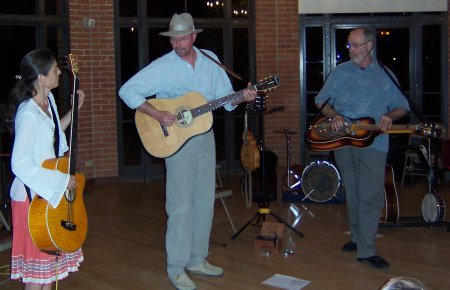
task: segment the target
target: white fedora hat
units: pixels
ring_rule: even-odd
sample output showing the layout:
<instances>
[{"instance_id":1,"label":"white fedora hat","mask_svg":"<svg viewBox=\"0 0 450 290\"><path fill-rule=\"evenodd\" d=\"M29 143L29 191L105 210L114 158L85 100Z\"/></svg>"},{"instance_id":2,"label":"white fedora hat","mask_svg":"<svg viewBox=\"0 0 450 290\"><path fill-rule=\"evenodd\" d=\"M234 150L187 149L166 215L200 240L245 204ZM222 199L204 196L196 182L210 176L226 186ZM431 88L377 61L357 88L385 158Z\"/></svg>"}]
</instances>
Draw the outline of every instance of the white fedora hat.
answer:
<instances>
[{"instance_id":1,"label":"white fedora hat","mask_svg":"<svg viewBox=\"0 0 450 290\"><path fill-rule=\"evenodd\" d=\"M203 29L195 29L192 16L188 13L177 14L175 13L172 18L169 24L169 31L161 32L158 34L165 36L172 36L183 35L193 33L198 33L203 31Z\"/></svg>"}]
</instances>

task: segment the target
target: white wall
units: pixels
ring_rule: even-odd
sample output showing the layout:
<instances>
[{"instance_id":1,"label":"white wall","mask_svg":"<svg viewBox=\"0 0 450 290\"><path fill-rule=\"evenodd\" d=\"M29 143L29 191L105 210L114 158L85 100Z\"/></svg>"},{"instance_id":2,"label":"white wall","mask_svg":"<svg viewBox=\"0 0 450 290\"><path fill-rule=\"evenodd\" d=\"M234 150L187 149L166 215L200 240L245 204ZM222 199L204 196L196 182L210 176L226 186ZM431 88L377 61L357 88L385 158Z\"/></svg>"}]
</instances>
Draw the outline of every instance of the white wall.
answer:
<instances>
[{"instance_id":1,"label":"white wall","mask_svg":"<svg viewBox=\"0 0 450 290\"><path fill-rule=\"evenodd\" d=\"M334 13L366 13L389 12L416 12L439 11L447 11L447 0L299 0L298 7L299 14L311 14Z\"/></svg>"}]
</instances>

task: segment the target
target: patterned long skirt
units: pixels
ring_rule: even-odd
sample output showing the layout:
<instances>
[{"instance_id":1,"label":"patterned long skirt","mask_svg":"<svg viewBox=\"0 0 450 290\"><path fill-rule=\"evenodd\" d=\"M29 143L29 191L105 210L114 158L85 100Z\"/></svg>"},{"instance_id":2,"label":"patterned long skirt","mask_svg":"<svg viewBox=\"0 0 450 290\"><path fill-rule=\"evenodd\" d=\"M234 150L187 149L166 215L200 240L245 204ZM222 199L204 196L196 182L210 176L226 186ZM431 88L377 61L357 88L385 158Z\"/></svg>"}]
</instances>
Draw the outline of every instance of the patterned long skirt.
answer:
<instances>
[{"instance_id":1,"label":"patterned long skirt","mask_svg":"<svg viewBox=\"0 0 450 290\"><path fill-rule=\"evenodd\" d=\"M44 284L48 284L64 278L68 276L69 272L73 272L77 271L80 264L84 259L83 254L81 249L71 253L67 253L61 252L58 256L45 253L39 250L32 241L28 228L28 211L30 204L27 198L24 202L11 200L12 212L13 239L12 242L11 267L11 279L21 279L22 283Z\"/></svg>"}]
</instances>

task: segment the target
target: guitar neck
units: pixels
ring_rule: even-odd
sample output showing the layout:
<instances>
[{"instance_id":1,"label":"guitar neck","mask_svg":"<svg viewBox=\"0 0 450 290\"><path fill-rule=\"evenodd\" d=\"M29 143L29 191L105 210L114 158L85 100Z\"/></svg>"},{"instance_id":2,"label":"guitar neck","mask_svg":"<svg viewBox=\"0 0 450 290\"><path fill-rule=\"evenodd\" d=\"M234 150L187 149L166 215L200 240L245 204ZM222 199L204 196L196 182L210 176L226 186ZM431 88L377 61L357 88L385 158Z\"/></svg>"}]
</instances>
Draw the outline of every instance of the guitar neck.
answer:
<instances>
[{"instance_id":1,"label":"guitar neck","mask_svg":"<svg viewBox=\"0 0 450 290\"><path fill-rule=\"evenodd\" d=\"M73 87L71 115L71 119L70 140L70 145L69 150L70 154L69 161L70 159L69 172L71 174L76 174L76 142L77 136L78 114L78 109L79 97L77 92L79 87L79 80L77 76L74 76L73 81Z\"/></svg>"},{"instance_id":2,"label":"guitar neck","mask_svg":"<svg viewBox=\"0 0 450 290\"><path fill-rule=\"evenodd\" d=\"M219 108L227 104L241 99L244 95L243 90L242 90L210 102L190 110L193 118L200 116L211 111ZM279 80L277 76L268 77L253 85L250 89L254 90L258 92L266 92L271 90L279 86Z\"/></svg>"},{"instance_id":3,"label":"guitar neck","mask_svg":"<svg viewBox=\"0 0 450 290\"><path fill-rule=\"evenodd\" d=\"M226 96L197 107L191 110L192 115L194 118L197 117L214 110L226 105L227 104L239 100L243 97L243 90L236 92Z\"/></svg>"},{"instance_id":4,"label":"guitar neck","mask_svg":"<svg viewBox=\"0 0 450 290\"><path fill-rule=\"evenodd\" d=\"M405 124L396 124L391 126L392 127L387 130L383 133L394 134L413 133L417 131L417 125ZM352 130L357 130L376 131L380 131L380 129L377 124L366 124L360 123L362 124L353 124L352 126Z\"/></svg>"},{"instance_id":5,"label":"guitar neck","mask_svg":"<svg viewBox=\"0 0 450 290\"><path fill-rule=\"evenodd\" d=\"M246 107L244 119L244 129L242 137L244 145L245 144L247 144L248 127L248 112L247 107L248 109L248 105L247 103Z\"/></svg>"}]
</instances>

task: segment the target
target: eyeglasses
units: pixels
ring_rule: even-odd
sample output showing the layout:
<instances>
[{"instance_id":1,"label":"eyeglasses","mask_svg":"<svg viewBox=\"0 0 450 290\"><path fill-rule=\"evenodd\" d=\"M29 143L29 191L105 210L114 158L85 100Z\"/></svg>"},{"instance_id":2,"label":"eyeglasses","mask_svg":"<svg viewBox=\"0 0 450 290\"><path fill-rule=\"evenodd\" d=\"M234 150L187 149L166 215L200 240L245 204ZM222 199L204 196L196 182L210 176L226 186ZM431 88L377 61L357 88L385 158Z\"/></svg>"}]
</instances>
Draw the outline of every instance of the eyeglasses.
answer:
<instances>
[{"instance_id":1,"label":"eyeglasses","mask_svg":"<svg viewBox=\"0 0 450 290\"><path fill-rule=\"evenodd\" d=\"M367 44L367 43L372 41L373 40L369 40L360 44L350 43L349 41L346 45L346 48L349 49L353 47L354 48L359 48L364 45Z\"/></svg>"}]
</instances>

